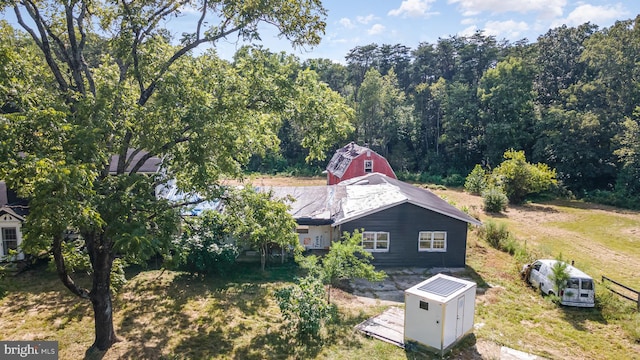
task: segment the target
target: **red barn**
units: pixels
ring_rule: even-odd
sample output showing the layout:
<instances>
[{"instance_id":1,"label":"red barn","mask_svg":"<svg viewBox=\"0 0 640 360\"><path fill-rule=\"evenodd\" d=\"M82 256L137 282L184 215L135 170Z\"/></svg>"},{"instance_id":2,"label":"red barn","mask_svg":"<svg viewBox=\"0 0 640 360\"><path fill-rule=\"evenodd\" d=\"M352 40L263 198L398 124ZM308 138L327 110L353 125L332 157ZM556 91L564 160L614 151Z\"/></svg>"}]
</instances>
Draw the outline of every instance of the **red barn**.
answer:
<instances>
[{"instance_id":1,"label":"red barn","mask_svg":"<svg viewBox=\"0 0 640 360\"><path fill-rule=\"evenodd\" d=\"M345 180L371 173L381 173L394 179L397 178L393 170L385 158L370 149L351 142L342 148L338 149L327 166L327 181L328 185L333 185Z\"/></svg>"}]
</instances>

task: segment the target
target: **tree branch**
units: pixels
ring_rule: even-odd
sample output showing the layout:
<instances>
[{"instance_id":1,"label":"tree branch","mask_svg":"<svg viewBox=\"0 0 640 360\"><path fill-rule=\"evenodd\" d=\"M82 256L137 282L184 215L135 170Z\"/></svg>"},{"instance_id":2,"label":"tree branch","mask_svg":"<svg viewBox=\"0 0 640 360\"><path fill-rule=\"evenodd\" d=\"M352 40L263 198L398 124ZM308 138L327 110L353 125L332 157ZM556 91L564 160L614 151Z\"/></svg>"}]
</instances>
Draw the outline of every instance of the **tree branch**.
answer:
<instances>
[{"instance_id":1,"label":"tree branch","mask_svg":"<svg viewBox=\"0 0 640 360\"><path fill-rule=\"evenodd\" d=\"M54 236L52 250L56 267L57 273L63 284L73 293L81 298L86 299L90 299L88 290L80 287L76 285L76 284L67 272L63 254L62 253L62 234Z\"/></svg>"},{"instance_id":2,"label":"tree branch","mask_svg":"<svg viewBox=\"0 0 640 360\"><path fill-rule=\"evenodd\" d=\"M76 84L76 90L85 95L86 92L82 75L82 67L81 54L79 49L75 31L73 13L73 5L65 4L65 12L67 31L70 46L68 58L68 62L74 81Z\"/></svg>"},{"instance_id":3,"label":"tree branch","mask_svg":"<svg viewBox=\"0 0 640 360\"><path fill-rule=\"evenodd\" d=\"M19 8L17 4L13 7L19 24L29 33L36 44L41 50L45 57L45 59L55 78L62 92L66 92L69 88L69 87L60 69L54 60L52 55L52 51L42 21L43 21L37 9L30 9L29 6L34 6L29 2L25 2L25 8L36 24L41 37L39 37L34 30L25 23Z\"/></svg>"},{"instance_id":4,"label":"tree branch","mask_svg":"<svg viewBox=\"0 0 640 360\"><path fill-rule=\"evenodd\" d=\"M176 51L170 59L165 62L150 85L142 92L138 102L139 105L143 106L149 99L155 90L158 81L168 70L172 64L188 52L193 49L204 43L210 42L214 42L220 39L240 30L243 26L237 26L225 31L224 31L215 36L200 39L196 39L191 43L188 44Z\"/></svg>"},{"instance_id":5,"label":"tree branch","mask_svg":"<svg viewBox=\"0 0 640 360\"><path fill-rule=\"evenodd\" d=\"M172 141L163 145L159 150L157 154L149 152L140 158L138 161L129 173L130 174L135 174L144 164L149 159L154 156L163 154L174 146L180 143L185 142L190 140L190 137L186 136L181 138L175 139Z\"/></svg>"}]
</instances>

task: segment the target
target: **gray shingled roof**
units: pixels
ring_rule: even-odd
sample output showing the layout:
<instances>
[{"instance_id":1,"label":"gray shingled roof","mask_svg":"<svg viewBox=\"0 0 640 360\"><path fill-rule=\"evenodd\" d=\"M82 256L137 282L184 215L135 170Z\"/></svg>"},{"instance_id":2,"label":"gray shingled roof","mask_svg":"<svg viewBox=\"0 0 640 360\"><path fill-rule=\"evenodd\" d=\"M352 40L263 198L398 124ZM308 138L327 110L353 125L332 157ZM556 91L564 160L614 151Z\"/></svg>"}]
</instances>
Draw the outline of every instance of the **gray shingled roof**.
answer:
<instances>
[{"instance_id":1,"label":"gray shingled roof","mask_svg":"<svg viewBox=\"0 0 640 360\"><path fill-rule=\"evenodd\" d=\"M475 225L481 225L481 222L458 209L428 190L420 188L414 186L378 173L373 173L344 181L337 185L306 187L270 187L276 197L292 196L295 200L291 205L290 213L303 225L300 221L323 221L327 224L339 225L404 203L408 203Z\"/></svg>"}]
</instances>

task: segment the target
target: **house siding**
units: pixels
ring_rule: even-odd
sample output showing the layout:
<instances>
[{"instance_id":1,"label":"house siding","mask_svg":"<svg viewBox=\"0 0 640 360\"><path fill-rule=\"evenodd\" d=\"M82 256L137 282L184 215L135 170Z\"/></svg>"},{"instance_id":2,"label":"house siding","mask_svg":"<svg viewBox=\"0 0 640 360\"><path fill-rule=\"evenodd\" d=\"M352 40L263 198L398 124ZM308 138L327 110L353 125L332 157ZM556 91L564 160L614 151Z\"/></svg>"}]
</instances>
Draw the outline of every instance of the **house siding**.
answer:
<instances>
[{"instance_id":1,"label":"house siding","mask_svg":"<svg viewBox=\"0 0 640 360\"><path fill-rule=\"evenodd\" d=\"M340 225L342 231L352 232L357 229L367 231L380 231L389 232L390 241L388 252L374 252L372 263L376 266L454 267L465 267L467 231L467 223L423 208L412 204L405 203ZM446 252L418 252L418 235L420 231L447 231L447 247Z\"/></svg>"}]
</instances>

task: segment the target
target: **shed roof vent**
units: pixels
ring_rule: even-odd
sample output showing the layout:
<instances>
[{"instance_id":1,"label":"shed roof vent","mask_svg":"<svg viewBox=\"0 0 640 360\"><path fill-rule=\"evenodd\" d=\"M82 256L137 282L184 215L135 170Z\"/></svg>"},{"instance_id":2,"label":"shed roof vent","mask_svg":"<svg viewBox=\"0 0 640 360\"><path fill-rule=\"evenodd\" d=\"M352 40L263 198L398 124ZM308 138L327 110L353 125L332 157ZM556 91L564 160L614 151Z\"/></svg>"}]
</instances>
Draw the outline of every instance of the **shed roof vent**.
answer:
<instances>
[{"instance_id":1,"label":"shed roof vent","mask_svg":"<svg viewBox=\"0 0 640 360\"><path fill-rule=\"evenodd\" d=\"M452 280L445 278L438 278L430 282L429 282L418 288L419 290L437 295L443 297L447 297L466 286L466 284L458 281Z\"/></svg>"}]
</instances>

